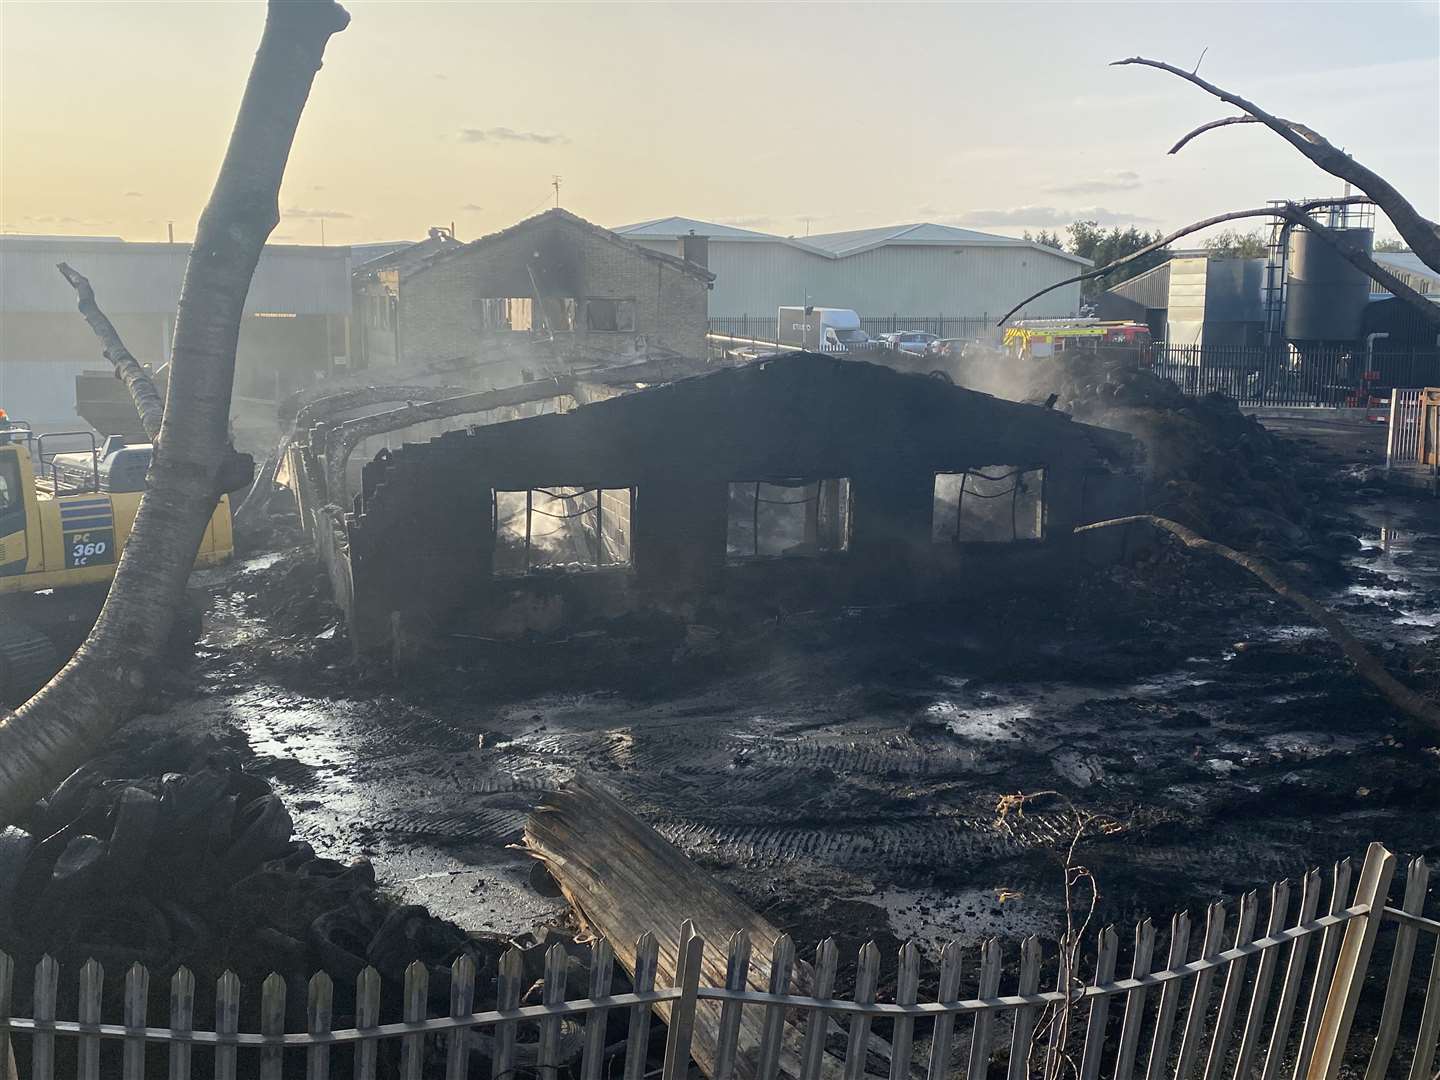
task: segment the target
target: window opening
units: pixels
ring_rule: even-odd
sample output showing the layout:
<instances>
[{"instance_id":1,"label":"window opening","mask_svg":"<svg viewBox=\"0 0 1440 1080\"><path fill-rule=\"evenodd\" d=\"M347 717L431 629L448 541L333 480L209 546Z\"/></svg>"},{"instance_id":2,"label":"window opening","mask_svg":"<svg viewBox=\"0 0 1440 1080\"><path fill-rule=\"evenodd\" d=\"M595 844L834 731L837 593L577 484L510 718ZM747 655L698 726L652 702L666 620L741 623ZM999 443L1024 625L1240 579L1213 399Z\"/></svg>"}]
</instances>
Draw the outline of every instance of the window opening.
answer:
<instances>
[{"instance_id":1,"label":"window opening","mask_svg":"<svg viewBox=\"0 0 1440 1080\"><path fill-rule=\"evenodd\" d=\"M932 538L936 543L1006 542L1043 540L1044 536L1044 469L1002 465L981 467L961 472L942 472L935 475Z\"/></svg>"},{"instance_id":2,"label":"window opening","mask_svg":"<svg viewBox=\"0 0 1440 1080\"><path fill-rule=\"evenodd\" d=\"M633 488L606 489L572 486L560 486L522 490L497 490L493 493L494 571L498 574L521 574L537 570L570 571L631 565L631 515Z\"/></svg>"},{"instance_id":3,"label":"window opening","mask_svg":"<svg viewBox=\"0 0 1440 1080\"><path fill-rule=\"evenodd\" d=\"M589 299L586 305L587 328L592 331L634 332L635 328L635 304L634 300L612 299Z\"/></svg>"},{"instance_id":4,"label":"window opening","mask_svg":"<svg viewBox=\"0 0 1440 1080\"><path fill-rule=\"evenodd\" d=\"M729 516L727 534L727 555L732 559L785 556L800 557L843 551L849 547L851 518L850 483L846 478L815 480L798 478L730 483L729 489Z\"/></svg>"}]
</instances>

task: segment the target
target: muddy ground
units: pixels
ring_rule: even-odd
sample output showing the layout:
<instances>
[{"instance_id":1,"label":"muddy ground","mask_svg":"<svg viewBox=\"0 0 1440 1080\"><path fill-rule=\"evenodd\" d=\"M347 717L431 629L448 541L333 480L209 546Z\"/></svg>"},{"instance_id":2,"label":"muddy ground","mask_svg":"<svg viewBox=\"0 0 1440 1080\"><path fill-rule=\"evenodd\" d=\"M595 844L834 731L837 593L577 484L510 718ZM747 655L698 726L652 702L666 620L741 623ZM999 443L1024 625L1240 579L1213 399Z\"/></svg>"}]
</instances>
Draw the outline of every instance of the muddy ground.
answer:
<instances>
[{"instance_id":1,"label":"muddy ground","mask_svg":"<svg viewBox=\"0 0 1440 1080\"><path fill-rule=\"evenodd\" d=\"M354 668L319 577L304 549L281 550L200 576L213 601L195 665L175 677L168 703L129 737L180 731L219 738L283 796L300 836L324 856L368 856L383 887L466 927L512 934L569 917L562 904L532 887L532 862L516 849L525 815L541 795L580 768L603 777L638 813L804 944L832 932L846 939L915 937L923 943L1057 933L1062 876L1055 855L1073 833L1072 807L1098 821L1078 850L1100 884L1100 918L1124 923L1225 897L1362 851L1374 839L1403 854L1440 855L1440 751L1354 676L1331 643L1235 566L1201 561L1162 543L1149 558L1092 574L1070 593L973 607L871 608L794 615L759 627L691 627L637 618L516 645L465 639L422 677ZM1345 462L1374 458L1370 435L1328 458L1335 508L1351 514L1358 540L1329 585L1313 586L1413 684L1440 689L1426 645L1440 622L1440 509L1434 501L1389 491ZM1053 792L999 827L996 802L1014 792Z\"/></svg>"}]
</instances>

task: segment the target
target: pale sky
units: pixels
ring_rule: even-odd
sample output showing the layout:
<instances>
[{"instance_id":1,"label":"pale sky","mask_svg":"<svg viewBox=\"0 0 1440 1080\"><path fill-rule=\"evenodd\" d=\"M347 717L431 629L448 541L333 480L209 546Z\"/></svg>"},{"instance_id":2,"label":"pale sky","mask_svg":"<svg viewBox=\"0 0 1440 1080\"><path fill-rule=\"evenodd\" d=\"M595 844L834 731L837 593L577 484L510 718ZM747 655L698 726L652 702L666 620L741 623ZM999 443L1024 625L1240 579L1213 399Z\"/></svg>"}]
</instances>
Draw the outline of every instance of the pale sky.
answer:
<instances>
[{"instance_id":1,"label":"pale sky","mask_svg":"<svg viewBox=\"0 0 1440 1080\"><path fill-rule=\"evenodd\" d=\"M1170 158L1166 148L1192 126L1232 111L1189 85L1155 70L1107 67L1107 61L1138 53L1192 68L1205 48L1201 74L1320 132L1390 179L1428 216L1440 219L1440 1L1341 3L684 4L351 2L352 25L332 40L298 133L281 200L285 216L273 240L310 243L340 244L421 237L427 225L455 223L461 240L492 232L550 204L552 174L562 175L561 205L606 226L678 214L792 235L863 227L927 220L1007 233L1062 226L1080 216L1143 227L1170 226L1276 198L1336 193L1339 184L1257 127L1220 129ZM265 15L262 3L35 3L2 0L0 17L0 229L164 240L167 220L189 240L220 160Z\"/></svg>"}]
</instances>

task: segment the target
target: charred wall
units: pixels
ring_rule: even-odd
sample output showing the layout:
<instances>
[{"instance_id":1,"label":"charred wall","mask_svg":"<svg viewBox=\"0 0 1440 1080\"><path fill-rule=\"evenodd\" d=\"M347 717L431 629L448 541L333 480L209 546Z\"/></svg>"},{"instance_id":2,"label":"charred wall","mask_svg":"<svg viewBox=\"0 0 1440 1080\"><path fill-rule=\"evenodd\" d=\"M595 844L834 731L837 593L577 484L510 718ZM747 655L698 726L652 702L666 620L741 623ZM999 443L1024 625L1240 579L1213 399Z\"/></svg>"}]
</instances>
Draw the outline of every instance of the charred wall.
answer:
<instances>
[{"instance_id":1,"label":"charred wall","mask_svg":"<svg viewBox=\"0 0 1440 1080\"><path fill-rule=\"evenodd\" d=\"M995 586L1013 588L1051 585L1087 556L1110 557L1114 544L1073 537L1074 524L1136 506L1135 444L1125 436L1073 423L1065 416L870 365L800 354L601 401L569 412L457 432L380 457L366 466L359 505L347 528L354 576L353 632L359 648L385 644L391 611L412 622L438 625L459 617L474 625L515 625L515 604L528 604L539 626L646 605L686 609L709 602L761 608L939 598ZM495 493L562 488L609 492L611 529L619 526L618 492L630 493L625 515L629 564L512 576L495 575ZM801 495L822 480L846 484L844 545L774 558L739 558L726 542L733 521L732 486L773 481ZM986 544L937 543L933 537L937 474L1006 466L1022 468L1044 485L1044 534L1033 540Z\"/></svg>"}]
</instances>

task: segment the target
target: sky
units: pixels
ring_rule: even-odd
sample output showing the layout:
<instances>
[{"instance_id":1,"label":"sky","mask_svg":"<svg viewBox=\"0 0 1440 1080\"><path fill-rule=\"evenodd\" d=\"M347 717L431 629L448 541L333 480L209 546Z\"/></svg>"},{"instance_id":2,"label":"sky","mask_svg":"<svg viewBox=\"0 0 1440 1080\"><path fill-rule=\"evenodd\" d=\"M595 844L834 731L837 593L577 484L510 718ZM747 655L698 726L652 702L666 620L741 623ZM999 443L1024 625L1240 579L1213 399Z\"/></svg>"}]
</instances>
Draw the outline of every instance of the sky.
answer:
<instances>
[{"instance_id":1,"label":"sky","mask_svg":"<svg viewBox=\"0 0 1440 1080\"><path fill-rule=\"evenodd\" d=\"M1145 3L763 4L350 2L351 26L332 40L299 129L281 198L280 242L338 244L421 238L428 226L454 224L461 240L495 231L553 204L552 176L561 176L560 205L607 227L676 214L794 236L925 220L1008 234L1063 227L1077 218L1154 230L1279 198L1338 193L1339 185L1262 127L1232 127L1209 133L1173 157L1165 151L1185 130L1232 111L1185 82L1155 70L1107 65L1134 53L1171 61L1318 131L1390 180L1427 216L1440 219L1440 0L1350 3ZM0 2L0 229L11 232L121 236L133 240L189 239L215 177L265 16L261 2Z\"/></svg>"}]
</instances>

